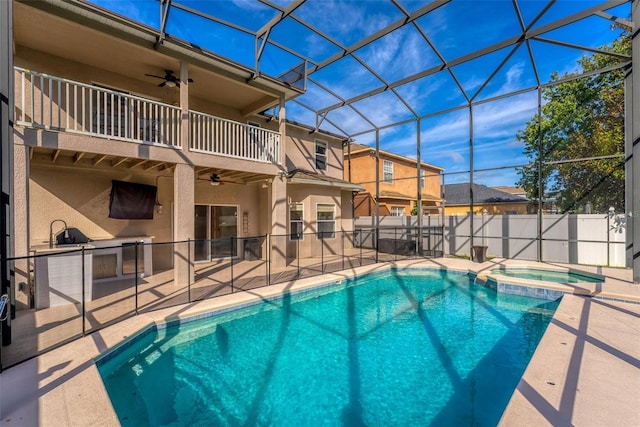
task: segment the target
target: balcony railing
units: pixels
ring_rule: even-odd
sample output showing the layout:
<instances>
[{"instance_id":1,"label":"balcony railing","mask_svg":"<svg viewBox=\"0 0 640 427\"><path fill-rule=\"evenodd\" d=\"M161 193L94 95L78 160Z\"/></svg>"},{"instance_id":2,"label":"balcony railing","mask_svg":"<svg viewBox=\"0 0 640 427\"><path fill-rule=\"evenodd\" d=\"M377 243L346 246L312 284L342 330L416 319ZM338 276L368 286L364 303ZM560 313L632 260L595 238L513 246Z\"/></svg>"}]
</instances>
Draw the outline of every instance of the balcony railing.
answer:
<instances>
[{"instance_id":1,"label":"balcony railing","mask_svg":"<svg viewBox=\"0 0 640 427\"><path fill-rule=\"evenodd\" d=\"M83 134L148 144L154 144L180 148L180 108L120 92L85 84L16 67L15 71L16 93L16 124L37 128Z\"/></svg>"},{"instance_id":2,"label":"balcony railing","mask_svg":"<svg viewBox=\"0 0 640 427\"><path fill-rule=\"evenodd\" d=\"M269 163L280 163L280 133L254 126L220 118L200 112L190 111L189 115L191 131L190 151L199 152Z\"/></svg>"},{"instance_id":3,"label":"balcony railing","mask_svg":"<svg viewBox=\"0 0 640 427\"><path fill-rule=\"evenodd\" d=\"M35 128L75 133L139 143L152 144L180 148L181 108L121 92L15 67L16 97L15 111L17 124ZM190 111L190 151L276 164L280 164L280 133L194 111Z\"/></svg>"}]
</instances>

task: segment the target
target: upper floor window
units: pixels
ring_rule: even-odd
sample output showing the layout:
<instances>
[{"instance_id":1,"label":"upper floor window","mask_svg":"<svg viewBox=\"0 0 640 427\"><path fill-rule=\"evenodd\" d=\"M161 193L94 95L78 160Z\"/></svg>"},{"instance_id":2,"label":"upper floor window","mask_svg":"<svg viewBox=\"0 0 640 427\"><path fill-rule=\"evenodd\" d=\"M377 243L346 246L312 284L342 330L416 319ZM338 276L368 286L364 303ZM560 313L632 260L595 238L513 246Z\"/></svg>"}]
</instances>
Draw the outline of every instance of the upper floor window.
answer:
<instances>
[{"instance_id":1,"label":"upper floor window","mask_svg":"<svg viewBox=\"0 0 640 427\"><path fill-rule=\"evenodd\" d=\"M425 187L425 177L426 175L425 170L421 169L420 172L420 189L424 189Z\"/></svg>"},{"instance_id":2,"label":"upper floor window","mask_svg":"<svg viewBox=\"0 0 640 427\"><path fill-rule=\"evenodd\" d=\"M389 183L393 182L393 163L389 160L384 160L383 163L383 180L385 183Z\"/></svg>"},{"instance_id":3,"label":"upper floor window","mask_svg":"<svg viewBox=\"0 0 640 427\"><path fill-rule=\"evenodd\" d=\"M293 202L290 206L290 240L303 240L304 235L303 234L304 223L303 220L303 203Z\"/></svg>"},{"instance_id":4,"label":"upper floor window","mask_svg":"<svg viewBox=\"0 0 640 427\"><path fill-rule=\"evenodd\" d=\"M326 141L319 140L315 139L315 157L316 169L321 171L327 170L327 148L328 146Z\"/></svg>"},{"instance_id":5,"label":"upper floor window","mask_svg":"<svg viewBox=\"0 0 640 427\"><path fill-rule=\"evenodd\" d=\"M392 207L391 208L391 216L404 216L405 214L404 207L400 207L394 206Z\"/></svg>"},{"instance_id":6,"label":"upper floor window","mask_svg":"<svg viewBox=\"0 0 640 427\"><path fill-rule=\"evenodd\" d=\"M319 239L334 238L335 236L335 205L331 204L317 204L317 236Z\"/></svg>"}]
</instances>

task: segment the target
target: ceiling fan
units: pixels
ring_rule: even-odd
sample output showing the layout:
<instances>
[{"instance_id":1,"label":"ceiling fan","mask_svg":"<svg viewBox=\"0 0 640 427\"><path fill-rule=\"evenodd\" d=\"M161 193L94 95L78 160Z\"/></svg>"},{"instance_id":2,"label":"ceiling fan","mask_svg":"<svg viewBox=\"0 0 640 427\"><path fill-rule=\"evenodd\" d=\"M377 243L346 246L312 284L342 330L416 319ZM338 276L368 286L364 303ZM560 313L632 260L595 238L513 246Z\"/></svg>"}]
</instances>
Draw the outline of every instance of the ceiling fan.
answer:
<instances>
[{"instance_id":1,"label":"ceiling fan","mask_svg":"<svg viewBox=\"0 0 640 427\"><path fill-rule=\"evenodd\" d=\"M228 180L221 179L221 178L218 174L214 173L213 172L210 176L208 181L214 186L227 184L232 184L245 185L245 183L236 181Z\"/></svg>"},{"instance_id":2,"label":"ceiling fan","mask_svg":"<svg viewBox=\"0 0 640 427\"><path fill-rule=\"evenodd\" d=\"M179 87L180 85L179 79L172 70L165 70L165 75L162 77L157 75L149 74L144 75L148 76L161 79L165 80L156 86L161 87ZM188 78L188 82L192 83L194 79Z\"/></svg>"}]
</instances>

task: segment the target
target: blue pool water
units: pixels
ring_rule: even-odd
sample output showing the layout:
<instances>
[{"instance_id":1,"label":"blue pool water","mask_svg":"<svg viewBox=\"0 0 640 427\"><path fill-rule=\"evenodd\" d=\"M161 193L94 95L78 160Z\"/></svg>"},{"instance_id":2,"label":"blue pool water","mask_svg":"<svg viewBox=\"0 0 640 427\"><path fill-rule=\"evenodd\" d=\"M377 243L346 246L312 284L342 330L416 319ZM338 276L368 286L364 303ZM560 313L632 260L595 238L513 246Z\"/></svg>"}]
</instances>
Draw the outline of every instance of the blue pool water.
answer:
<instances>
[{"instance_id":1,"label":"blue pool water","mask_svg":"<svg viewBox=\"0 0 640 427\"><path fill-rule=\"evenodd\" d=\"M466 275L436 270L392 270L317 290L183 324L154 329L96 363L120 421L125 426L241 426L268 425L280 426L496 425L558 303L502 294L474 284Z\"/></svg>"},{"instance_id":2,"label":"blue pool water","mask_svg":"<svg viewBox=\"0 0 640 427\"><path fill-rule=\"evenodd\" d=\"M533 280L538 280L559 283L578 283L582 282L591 283L602 283L603 279L574 272L552 271L546 270L522 268L505 267L501 267L496 269L491 270L491 273L499 274L508 276Z\"/></svg>"}]
</instances>

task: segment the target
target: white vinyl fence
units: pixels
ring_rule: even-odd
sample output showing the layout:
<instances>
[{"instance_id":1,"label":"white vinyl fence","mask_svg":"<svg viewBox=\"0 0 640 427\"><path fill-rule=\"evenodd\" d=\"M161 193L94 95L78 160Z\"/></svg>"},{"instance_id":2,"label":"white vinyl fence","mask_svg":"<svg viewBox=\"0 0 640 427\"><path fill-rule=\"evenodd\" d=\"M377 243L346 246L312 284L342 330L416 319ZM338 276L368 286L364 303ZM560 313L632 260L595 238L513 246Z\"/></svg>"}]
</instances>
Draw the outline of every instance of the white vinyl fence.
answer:
<instances>
[{"instance_id":1,"label":"white vinyl fence","mask_svg":"<svg viewBox=\"0 0 640 427\"><path fill-rule=\"evenodd\" d=\"M542 260L547 261L591 265L606 265L625 268L625 242L626 230L615 221L616 217L611 217L601 214L581 214L559 215L543 215L542 220ZM487 246L487 256L531 260L537 260L537 215L474 215L473 220L473 245ZM443 251L445 255L469 256L471 252L470 228L471 218L466 216L424 216L423 227L444 225ZM393 228L408 227L417 227L417 217L396 217L389 216L380 218L380 235L393 233ZM355 229L373 229L376 224L375 217L360 217L355 220Z\"/></svg>"}]
</instances>

